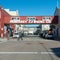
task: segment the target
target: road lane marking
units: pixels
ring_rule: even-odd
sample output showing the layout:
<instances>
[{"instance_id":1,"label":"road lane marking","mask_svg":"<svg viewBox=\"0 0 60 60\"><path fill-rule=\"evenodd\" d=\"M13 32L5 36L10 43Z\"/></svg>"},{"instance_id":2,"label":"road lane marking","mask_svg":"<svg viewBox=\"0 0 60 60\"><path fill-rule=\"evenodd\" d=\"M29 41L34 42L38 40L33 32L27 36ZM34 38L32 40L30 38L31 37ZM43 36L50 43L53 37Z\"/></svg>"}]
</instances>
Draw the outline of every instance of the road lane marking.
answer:
<instances>
[{"instance_id":1,"label":"road lane marking","mask_svg":"<svg viewBox=\"0 0 60 60\"><path fill-rule=\"evenodd\" d=\"M0 52L0 54L55 54L52 52ZM56 54L60 54L60 52L55 52Z\"/></svg>"}]
</instances>

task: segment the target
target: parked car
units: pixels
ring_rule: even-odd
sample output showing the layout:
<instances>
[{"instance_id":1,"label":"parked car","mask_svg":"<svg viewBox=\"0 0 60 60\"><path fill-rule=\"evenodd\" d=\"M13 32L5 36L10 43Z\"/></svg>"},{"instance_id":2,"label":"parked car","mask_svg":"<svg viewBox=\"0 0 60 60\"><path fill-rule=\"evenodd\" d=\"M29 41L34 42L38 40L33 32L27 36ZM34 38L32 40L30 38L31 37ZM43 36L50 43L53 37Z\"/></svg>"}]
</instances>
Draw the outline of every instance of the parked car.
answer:
<instances>
[{"instance_id":1,"label":"parked car","mask_svg":"<svg viewBox=\"0 0 60 60\"><path fill-rule=\"evenodd\" d=\"M54 39L53 33L47 33L45 36L45 38Z\"/></svg>"},{"instance_id":2,"label":"parked car","mask_svg":"<svg viewBox=\"0 0 60 60\"><path fill-rule=\"evenodd\" d=\"M41 34L40 32L40 36L43 38L48 38L53 39L54 38L53 33L52 31L44 30L44 32L43 30Z\"/></svg>"},{"instance_id":3,"label":"parked car","mask_svg":"<svg viewBox=\"0 0 60 60\"><path fill-rule=\"evenodd\" d=\"M42 30L39 34L39 37L43 37L43 32Z\"/></svg>"},{"instance_id":4,"label":"parked car","mask_svg":"<svg viewBox=\"0 0 60 60\"><path fill-rule=\"evenodd\" d=\"M45 36L48 32L49 31L45 30L43 31L42 31L39 33L40 37L46 38L45 37Z\"/></svg>"},{"instance_id":5,"label":"parked car","mask_svg":"<svg viewBox=\"0 0 60 60\"><path fill-rule=\"evenodd\" d=\"M48 30L44 30L46 31L43 31L43 35L42 35L44 39L45 37L45 36L48 32Z\"/></svg>"}]
</instances>

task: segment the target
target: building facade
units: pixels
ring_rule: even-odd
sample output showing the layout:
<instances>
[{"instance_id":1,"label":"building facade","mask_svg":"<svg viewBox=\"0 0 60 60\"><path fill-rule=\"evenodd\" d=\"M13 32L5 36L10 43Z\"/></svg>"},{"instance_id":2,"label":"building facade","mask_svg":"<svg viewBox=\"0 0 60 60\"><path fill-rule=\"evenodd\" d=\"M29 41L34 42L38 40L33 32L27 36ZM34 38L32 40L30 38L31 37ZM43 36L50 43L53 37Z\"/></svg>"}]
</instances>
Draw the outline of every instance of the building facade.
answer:
<instances>
[{"instance_id":1,"label":"building facade","mask_svg":"<svg viewBox=\"0 0 60 60\"><path fill-rule=\"evenodd\" d=\"M19 16L18 10L14 11L10 11L10 9L4 9L9 15L14 16Z\"/></svg>"},{"instance_id":2,"label":"building facade","mask_svg":"<svg viewBox=\"0 0 60 60\"><path fill-rule=\"evenodd\" d=\"M24 25L23 24L58 24L58 16L18 16L18 12L12 12L8 9L9 10L5 10L0 7L0 29L1 27L0 32L0 37L4 37L4 26L7 26L8 28L12 27L14 31L15 29L18 30L18 27L19 25L21 30L22 29L24 28L20 27ZM13 15L13 13L14 13L14 14ZM22 25L21 25L21 24L22 24Z\"/></svg>"},{"instance_id":3,"label":"building facade","mask_svg":"<svg viewBox=\"0 0 60 60\"><path fill-rule=\"evenodd\" d=\"M54 14L54 16L58 16L58 24L56 24L56 38L57 36L60 40L60 8L57 8L57 6Z\"/></svg>"}]
</instances>

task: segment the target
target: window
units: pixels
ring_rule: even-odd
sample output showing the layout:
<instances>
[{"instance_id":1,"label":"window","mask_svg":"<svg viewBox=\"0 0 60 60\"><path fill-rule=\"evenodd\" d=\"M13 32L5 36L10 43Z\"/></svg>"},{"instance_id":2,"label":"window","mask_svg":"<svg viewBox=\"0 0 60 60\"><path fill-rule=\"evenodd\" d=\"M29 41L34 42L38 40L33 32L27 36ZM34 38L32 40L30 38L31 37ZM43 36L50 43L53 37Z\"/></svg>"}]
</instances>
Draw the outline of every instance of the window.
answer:
<instances>
[{"instance_id":1,"label":"window","mask_svg":"<svg viewBox=\"0 0 60 60\"><path fill-rule=\"evenodd\" d=\"M15 18L12 18L12 20L15 20Z\"/></svg>"},{"instance_id":2,"label":"window","mask_svg":"<svg viewBox=\"0 0 60 60\"><path fill-rule=\"evenodd\" d=\"M36 20L36 17L27 17L27 20Z\"/></svg>"},{"instance_id":3,"label":"window","mask_svg":"<svg viewBox=\"0 0 60 60\"><path fill-rule=\"evenodd\" d=\"M52 18L48 17L43 17L43 20L50 20Z\"/></svg>"},{"instance_id":4,"label":"window","mask_svg":"<svg viewBox=\"0 0 60 60\"><path fill-rule=\"evenodd\" d=\"M43 19L45 19L44 17Z\"/></svg>"},{"instance_id":5,"label":"window","mask_svg":"<svg viewBox=\"0 0 60 60\"><path fill-rule=\"evenodd\" d=\"M49 18L50 20L50 17Z\"/></svg>"},{"instance_id":6,"label":"window","mask_svg":"<svg viewBox=\"0 0 60 60\"><path fill-rule=\"evenodd\" d=\"M19 18L17 18L15 19L19 20Z\"/></svg>"},{"instance_id":7,"label":"window","mask_svg":"<svg viewBox=\"0 0 60 60\"><path fill-rule=\"evenodd\" d=\"M19 17L12 17L12 20L20 20Z\"/></svg>"}]
</instances>

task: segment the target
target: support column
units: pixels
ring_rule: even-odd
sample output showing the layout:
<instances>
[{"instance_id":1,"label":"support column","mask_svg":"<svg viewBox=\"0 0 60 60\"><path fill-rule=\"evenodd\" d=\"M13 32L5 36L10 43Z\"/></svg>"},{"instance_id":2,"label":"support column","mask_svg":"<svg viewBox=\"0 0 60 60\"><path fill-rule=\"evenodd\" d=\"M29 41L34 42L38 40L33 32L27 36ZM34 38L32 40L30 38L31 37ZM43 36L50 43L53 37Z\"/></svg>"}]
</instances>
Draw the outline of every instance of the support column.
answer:
<instances>
[{"instance_id":1,"label":"support column","mask_svg":"<svg viewBox=\"0 0 60 60\"><path fill-rule=\"evenodd\" d=\"M3 37L4 35L4 17L3 14L4 16L3 12L2 7L0 7L0 37Z\"/></svg>"},{"instance_id":2,"label":"support column","mask_svg":"<svg viewBox=\"0 0 60 60\"><path fill-rule=\"evenodd\" d=\"M4 26L0 25L0 37L4 37Z\"/></svg>"}]
</instances>

